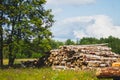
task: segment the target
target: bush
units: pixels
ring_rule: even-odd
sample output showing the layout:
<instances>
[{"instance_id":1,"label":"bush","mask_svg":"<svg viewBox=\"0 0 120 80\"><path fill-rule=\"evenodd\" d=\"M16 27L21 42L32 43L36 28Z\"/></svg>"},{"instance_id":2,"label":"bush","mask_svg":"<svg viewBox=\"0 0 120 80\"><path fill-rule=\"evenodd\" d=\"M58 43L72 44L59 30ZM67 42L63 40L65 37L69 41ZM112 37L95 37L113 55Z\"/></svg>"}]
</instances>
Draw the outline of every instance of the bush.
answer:
<instances>
[{"instance_id":1,"label":"bush","mask_svg":"<svg viewBox=\"0 0 120 80\"><path fill-rule=\"evenodd\" d=\"M22 58L27 58L25 54L16 54L16 58L19 58L17 59Z\"/></svg>"},{"instance_id":2,"label":"bush","mask_svg":"<svg viewBox=\"0 0 120 80\"><path fill-rule=\"evenodd\" d=\"M33 53L32 56L32 58L40 58L42 55L43 54L37 53Z\"/></svg>"}]
</instances>

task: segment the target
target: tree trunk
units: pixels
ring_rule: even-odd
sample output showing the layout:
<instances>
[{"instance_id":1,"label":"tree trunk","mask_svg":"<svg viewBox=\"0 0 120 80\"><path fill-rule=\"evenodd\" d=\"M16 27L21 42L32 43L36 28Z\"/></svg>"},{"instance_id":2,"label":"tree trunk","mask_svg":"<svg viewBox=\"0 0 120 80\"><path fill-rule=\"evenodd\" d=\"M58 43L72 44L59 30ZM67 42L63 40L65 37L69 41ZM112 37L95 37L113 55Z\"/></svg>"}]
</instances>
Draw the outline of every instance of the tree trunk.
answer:
<instances>
[{"instance_id":1,"label":"tree trunk","mask_svg":"<svg viewBox=\"0 0 120 80\"><path fill-rule=\"evenodd\" d=\"M9 64L8 62L9 67L12 67L14 63L15 58L16 57L11 54L9 54Z\"/></svg>"},{"instance_id":2,"label":"tree trunk","mask_svg":"<svg viewBox=\"0 0 120 80\"><path fill-rule=\"evenodd\" d=\"M12 67L14 63L15 57L12 52L13 48L12 37L11 35L9 41L10 41L9 46L9 56L8 54L9 58L8 66Z\"/></svg>"},{"instance_id":3,"label":"tree trunk","mask_svg":"<svg viewBox=\"0 0 120 80\"><path fill-rule=\"evenodd\" d=\"M8 66L11 67L13 66L15 58L16 58L14 54L13 56L13 47L14 49L13 41L14 29L15 24L15 20L13 20L11 33L9 37L9 59Z\"/></svg>"},{"instance_id":4,"label":"tree trunk","mask_svg":"<svg viewBox=\"0 0 120 80\"><path fill-rule=\"evenodd\" d=\"M96 76L99 78L120 78L120 67L105 67L107 68L102 68L97 70Z\"/></svg>"},{"instance_id":5,"label":"tree trunk","mask_svg":"<svg viewBox=\"0 0 120 80\"><path fill-rule=\"evenodd\" d=\"M0 67L4 66L3 65L3 31L1 26L0 28Z\"/></svg>"},{"instance_id":6,"label":"tree trunk","mask_svg":"<svg viewBox=\"0 0 120 80\"><path fill-rule=\"evenodd\" d=\"M0 67L4 66L3 65L3 32L2 23L1 21L0 23ZM0 14L0 18L2 22L3 16L3 11L1 10ZM0 0L0 5L2 5L2 1Z\"/></svg>"}]
</instances>

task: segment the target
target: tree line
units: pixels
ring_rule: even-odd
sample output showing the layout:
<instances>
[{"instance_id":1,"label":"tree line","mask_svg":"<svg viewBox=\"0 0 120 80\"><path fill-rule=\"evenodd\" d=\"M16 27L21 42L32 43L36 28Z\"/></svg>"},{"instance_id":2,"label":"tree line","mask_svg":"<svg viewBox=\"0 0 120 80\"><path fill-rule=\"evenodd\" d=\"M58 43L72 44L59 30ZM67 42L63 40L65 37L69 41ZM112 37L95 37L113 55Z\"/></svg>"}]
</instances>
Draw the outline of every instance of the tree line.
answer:
<instances>
[{"instance_id":1,"label":"tree line","mask_svg":"<svg viewBox=\"0 0 120 80\"><path fill-rule=\"evenodd\" d=\"M112 51L118 54L120 54L120 39L112 36L107 37L109 38L101 38L99 39L91 37L85 37L81 39L76 41L76 42L71 40L71 39L66 40L64 43L66 45L80 45L91 44L95 44L108 43L108 46L112 48Z\"/></svg>"}]
</instances>

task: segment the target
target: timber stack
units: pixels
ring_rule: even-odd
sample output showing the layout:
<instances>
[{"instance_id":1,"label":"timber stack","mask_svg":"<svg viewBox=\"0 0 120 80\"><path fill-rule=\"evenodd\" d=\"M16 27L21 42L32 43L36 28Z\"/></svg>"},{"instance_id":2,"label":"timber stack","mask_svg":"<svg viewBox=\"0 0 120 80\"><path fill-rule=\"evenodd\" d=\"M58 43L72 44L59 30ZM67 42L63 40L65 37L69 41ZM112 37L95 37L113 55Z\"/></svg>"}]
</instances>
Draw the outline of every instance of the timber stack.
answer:
<instances>
[{"instance_id":1,"label":"timber stack","mask_svg":"<svg viewBox=\"0 0 120 80\"><path fill-rule=\"evenodd\" d=\"M45 62L47 65L51 65L53 69L76 69L74 70L78 69L76 70L81 69L79 70L84 69L82 70L87 69L94 69L102 67L109 67L113 64L112 63L117 61L117 60L120 56L110 50L112 49L108 47L107 48L106 44L96 44L92 45L65 45L60 47L59 49L53 50L50 51L51 54L50 55L48 58L49 59Z\"/></svg>"}]
</instances>

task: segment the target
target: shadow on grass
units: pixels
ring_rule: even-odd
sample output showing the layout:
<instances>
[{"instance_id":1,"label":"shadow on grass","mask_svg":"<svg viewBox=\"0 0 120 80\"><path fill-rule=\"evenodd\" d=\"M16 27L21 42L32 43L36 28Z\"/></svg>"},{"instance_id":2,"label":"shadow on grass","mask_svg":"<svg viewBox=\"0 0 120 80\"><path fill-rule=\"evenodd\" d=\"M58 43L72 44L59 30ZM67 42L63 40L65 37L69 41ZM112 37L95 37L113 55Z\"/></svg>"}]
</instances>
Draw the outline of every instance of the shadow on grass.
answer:
<instances>
[{"instance_id":1,"label":"shadow on grass","mask_svg":"<svg viewBox=\"0 0 120 80\"><path fill-rule=\"evenodd\" d=\"M14 64L13 66L3 65L0 69L18 69L31 68L37 68L35 69L44 68L48 66L44 66L34 67L22 67L21 64Z\"/></svg>"},{"instance_id":2,"label":"shadow on grass","mask_svg":"<svg viewBox=\"0 0 120 80\"><path fill-rule=\"evenodd\" d=\"M5 65L3 65L1 69L5 69L14 68L19 68L17 69L22 68L24 68L20 65L22 64L14 64L14 65L10 67L11 66Z\"/></svg>"}]
</instances>

